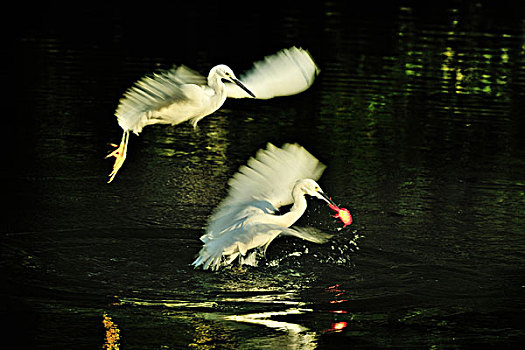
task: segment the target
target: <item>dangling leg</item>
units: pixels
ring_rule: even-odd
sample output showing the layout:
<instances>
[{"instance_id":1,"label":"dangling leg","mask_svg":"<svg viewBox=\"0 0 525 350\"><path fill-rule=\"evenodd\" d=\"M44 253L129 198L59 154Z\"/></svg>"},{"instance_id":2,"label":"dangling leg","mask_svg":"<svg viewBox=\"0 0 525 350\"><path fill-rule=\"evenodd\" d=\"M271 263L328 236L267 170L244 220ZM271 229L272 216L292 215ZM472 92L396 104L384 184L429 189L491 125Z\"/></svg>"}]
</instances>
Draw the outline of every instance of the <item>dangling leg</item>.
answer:
<instances>
[{"instance_id":1,"label":"dangling leg","mask_svg":"<svg viewBox=\"0 0 525 350\"><path fill-rule=\"evenodd\" d=\"M108 183L112 182L118 171L121 167L126 159L127 147L129 135L129 131L125 130L123 134L122 140L119 146L112 144L112 146L117 147L114 151L107 155L106 158L112 157L116 158L113 168L112 172L109 174L110 178L108 181Z\"/></svg>"}]
</instances>

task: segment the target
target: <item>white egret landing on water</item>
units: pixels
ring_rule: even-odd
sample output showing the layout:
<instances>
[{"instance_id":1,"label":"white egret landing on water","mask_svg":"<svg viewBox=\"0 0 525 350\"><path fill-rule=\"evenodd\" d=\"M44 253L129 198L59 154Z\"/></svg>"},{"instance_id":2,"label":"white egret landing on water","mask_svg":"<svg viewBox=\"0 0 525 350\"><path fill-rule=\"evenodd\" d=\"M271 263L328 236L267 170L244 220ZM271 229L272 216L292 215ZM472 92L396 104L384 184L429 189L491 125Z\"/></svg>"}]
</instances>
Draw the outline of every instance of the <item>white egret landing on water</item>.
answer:
<instances>
[{"instance_id":1,"label":"white egret landing on water","mask_svg":"<svg viewBox=\"0 0 525 350\"><path fill-rule=\"evenodd\" d=\"M255 158L251 158L246 166L242 166L229 182L229 191L226 198L218 205L208 222L205 234L200 238L204 245L193 263L193 267L216 270L231 263L238 258L241 264L256 265L258 255L264 254L269 244L280 235L293 236L317 243L325 243L331 236L313 228L290 227L303 215L307 208L306 194L324 201L330 205L335 205L331 199L324 193L316 182L326 167L305 149L297 144L286 144L280 149L269 143L267 149L258 151ZM289 211L280 215L275 213L278 209L289 204L293 204Z\"/></svg>"},{"instance_id":2,"label":"white egret landing on water","mask_svg":"<svg viewBox=\"0 0 525 350\"><path fill-rule=\"evenodd\" d=\"M106 157L116 157L108 183L112 181L125 161L130 131L138 135L146 125L167 124L175 125L189 120L195 128L199 120L219 109L228 97L235 98L243 98L247 97L265 99L296 94L308 89L312 84L319 70L308 52L300 48L293 47L279 52L255 63L251 69L237 79L233 71L227 65L217 65L210 70L207 78L184 66L180 66L145 77L137 82L124 94L115 113L123 133L120 145L112 145L117 148Z\"/></svg>"}]
</instances>

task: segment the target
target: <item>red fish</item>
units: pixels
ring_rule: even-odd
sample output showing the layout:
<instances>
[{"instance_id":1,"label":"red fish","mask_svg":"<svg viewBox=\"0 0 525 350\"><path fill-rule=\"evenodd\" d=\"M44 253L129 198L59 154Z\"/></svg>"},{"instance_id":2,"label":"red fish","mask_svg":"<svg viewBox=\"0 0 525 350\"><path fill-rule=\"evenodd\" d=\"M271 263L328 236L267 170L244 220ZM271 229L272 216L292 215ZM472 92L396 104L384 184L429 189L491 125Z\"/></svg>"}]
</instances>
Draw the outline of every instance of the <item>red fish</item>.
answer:
<instances>
[{"instance_id":1,"label":"red fish","mask_svg":"<svg viewBox=\"0 0 525 350\"><path fill-rule=\"evenodd\" d=\"M344 208L340 208L333 202L332 202L327 205L332 209L338 213L332 217L339 218L344 224L343 228L351 224L353 220L351 215L348 209Z\"/></svg>"}]
</instances>

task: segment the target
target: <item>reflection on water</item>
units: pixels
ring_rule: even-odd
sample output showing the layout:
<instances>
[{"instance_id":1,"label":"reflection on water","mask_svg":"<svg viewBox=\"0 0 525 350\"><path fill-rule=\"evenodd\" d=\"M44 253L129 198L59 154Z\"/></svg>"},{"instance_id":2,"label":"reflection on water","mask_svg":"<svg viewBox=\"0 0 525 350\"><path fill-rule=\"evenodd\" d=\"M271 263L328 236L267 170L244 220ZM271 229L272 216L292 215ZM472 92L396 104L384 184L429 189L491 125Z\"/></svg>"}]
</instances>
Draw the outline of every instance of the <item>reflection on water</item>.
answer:
<instances>
[{"instance_id":1,"label":"reflection on water","mask_svg":"<svg viewBox=\"0 0 525 350\"><path fill-rule=\"evenodd\" d=\"M103 314L103 324L105 331L105 337L104 342L102 348L109 350L119 350L120 331L117 324L114 323L111 318L107 314Z\"/></svg>"},{"instance_id":2,"label":"reflection on water","mask_svg":"<svg viewBox=\"0 0 525 350\"><path fill-rule=\"evenodd\" d=\"M326 331L330 332L340 332L344 330L347 326L347 322L341 321L343 322L337 322L333 324L332 324L331 328Z\"/></svg>"},{"instance_id":3,"label":"reflection on water","mask_svg":"<svg viewBox=\"0 0 525 350\"><path fill-rule=\"evenodd\" d=\"M296 274L295 278L288 274L280 274L270 271L262 275L255 271L232 270L221 276L210 276L202 271L205 280L218 278L222 283L214 282L210 287L219 289L215 291L207 290L208 294L204 300L198 294L188 293L188 299L147 299L136 297L116 296L110 312L117 316L126 314L125 310L132 309L139 313L153 314L160 318L170 317L175 320L182 320L186 323L191 320L192 328L187 330L190 337L184 346L202 348L215 348L216 344L222 344L230 335L241 327L242 332L250 332L239 325L247 324L270 329L278 333L267 339L264 332L255 339L228 339L226 348L243 348L247 349L260 346L261 337L265 338L264 346L269 349L276 348L311 349L316 348L316 332L310 330L300 323L301 316L314 310L302 307L306 304L300 301L299 291L313 282L306 274ZM126 340L126 334L122 334L122 342ZM106 315L105 320L111 318Z\"/></svg>"},{"instance_id":4,"label":"reflection on water","mask_svg":"<svg viewBox=\"0 0 525 350\"><path fill-rule=\"evenodd\" d=\"M184 332L189 338L180 339L179 347L186 340L185 346L208 346L212 348L233 334L241 333L227 341L231 348L252 348L263 341L266 348L315 348L318 333L315 328L305 324L304 318L313 316L320 311L309 308L309 302L302 298L302 291L308 290L317 284L316 275L280 267L245 270L233 269L217 274L210 274L200 271L185 282L201 292L196 294L190 290L180 291L162 291L158 289L153 293L146 290L133 290L115 298L108 313L121 324L128 324L127 317L151 317L153 324L162 325L169 316L170 323L191 322L191 327L184 327ZM336 285L325 288L327 296L325 313L342 313L337 308L330 305L333 300L345 301L345 291L341 286ZM341 331L341 325L334 327L328 319L324 324L322 332ZM121 331L121 341L125 342L130 335ZM245 325L256 328L256 333Z\"/></svg>"},{"instance_id":5,"label":"reflection on water","mask_svg":"<svg viewBox=\"0 0 525 350\"><path fill-rule=\"evenodd\" d=\"M338 348L354 346L364 348L426 348L503 347L521 343L524 293L523 278L525 212L523 92L525 88L525 28L519 5L509 9L484 2L415 3L400 0L379 8L345 2L323 2L310 6L256 7L233 23L218 15L220 6L208 10L180 4L188 14L177 21L158 21L137 27L144 19L143 10L102 8L75 10L74 21L55 7L22 28L15 48L18 98L12 127L3 140L9 156L1 176L13 191L4 195L8 205L3 223L0 268L7 281L0 289L7 304L0 309L35 348L75 348L79 343L91 348L182 348L213 349ZM281 237L268 248L267 259L259 268L232 269L210 274L189 267L200 247L198 239L212 210L225 194L229 176L265 143L299 142L329 166L321 180L322 187L355 216L353 225L342 230L327 208L312 201L301 222L335 234L325 246ZM202 120L197 131L189 125L152 127L130 141L129 158L119 180L108 186L105 177L111 165L102 158L121 133L113 114L122 92L144 74L182 62L204 73L216 63L227 63L239 72L256 59L294 44L310 49L322 71L312 89L298 96L265 101L227 101L223 109ZM214 38L228 32L229 51L223 49L224 42L188 30L197 18Z\"/></svg>"},{"instance_id":6,"label":"reflection on water","mask_svg":"<svg viewBox=\"0 0 525 350\"><path fill-rule=\"evenodd\" d=\"M306 312L311 312L314 310L298 309L288 309L283 311L277 311L239 315L234 315L225 317L226 320L266 326L286 333L286 337L281 337L285 339L276 338L265 345L269 348L282 348L284 347L292 349L314 349L318 346L316 340L317 336L315 332L308 331L308 329L298 324L273 320L272 317L277 316L302 315ZM258 344L254 344L251 346L258 346Z\"/></svg>"},{"instance_id":7,"label":"reflection on water","mask_svg":"<svg viewBox=\"0 0 525 350\"><path fill-rule=\"evenodd\" d=\"M241 315L232 315L224 317L226 320L256 324L285 331L295 335L299 333L304 332L308 329L302 326L297 324L279 321L272 320L271 317L276 316L299 315L309 312L314 310L300 309L288 309L283 311L274 311L270 312L256 313Z\"/></svg>"},{"instance_id":8,"label":"reflection on water","mask_svg":"<svg viewBox=\"0 0 525 350\"><path fill-rule=\"evenodd\" d=\"M400 13L400 25L397 34L397 46L400 53L398 64L399 70L407 75L407 84L412 87L422 83L421 79L427 80L431 84L435 84L432 91L437 92L459 94L484 94L508 99L512 87L511 83L512 74L517 68L511 63L509 53L517 55L520 53L510 49L519 39L520 33L505 31L498 33L477 32L474 27L465 32L465 27L477 25L476 21L481 20L474 11L472 18L461 18L458 8L450 8L448 22L441 28L422 28L415 23L416 19L413 14L413 9L409 7L402 7Z\"/></svg>"}]
</instances>

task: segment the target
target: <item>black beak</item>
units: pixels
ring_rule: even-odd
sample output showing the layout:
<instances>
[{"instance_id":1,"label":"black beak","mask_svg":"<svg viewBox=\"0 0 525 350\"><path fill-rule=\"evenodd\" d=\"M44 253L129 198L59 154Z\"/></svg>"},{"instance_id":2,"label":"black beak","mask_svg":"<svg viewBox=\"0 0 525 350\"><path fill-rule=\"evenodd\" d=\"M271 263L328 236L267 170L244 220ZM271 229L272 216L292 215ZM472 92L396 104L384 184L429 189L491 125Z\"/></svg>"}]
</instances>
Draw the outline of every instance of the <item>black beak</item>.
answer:
<instances>
[{"instance_id":1,"label":"black beak","mask_svg":"<svg viewBox=\"0 0 525 350\"><path fill-rule=\"evenodd\" d=\"M332 201L330 197L328 197L328 195L321 191L317 192L329 203L335 206L336 206L335 202Z\"/></svg>"},{"instance_id":2,"label":"black beak","mask_svg":"<svg viewBox=\"0 0 525 350\"><path fill-rule=\"evenodd\" d=\"M230 78L233 82L241 88L251 96L254 98L256 98L255 94L251 92L248 88L237 79L235 78Z\"/></svg>"}]
</instances>

